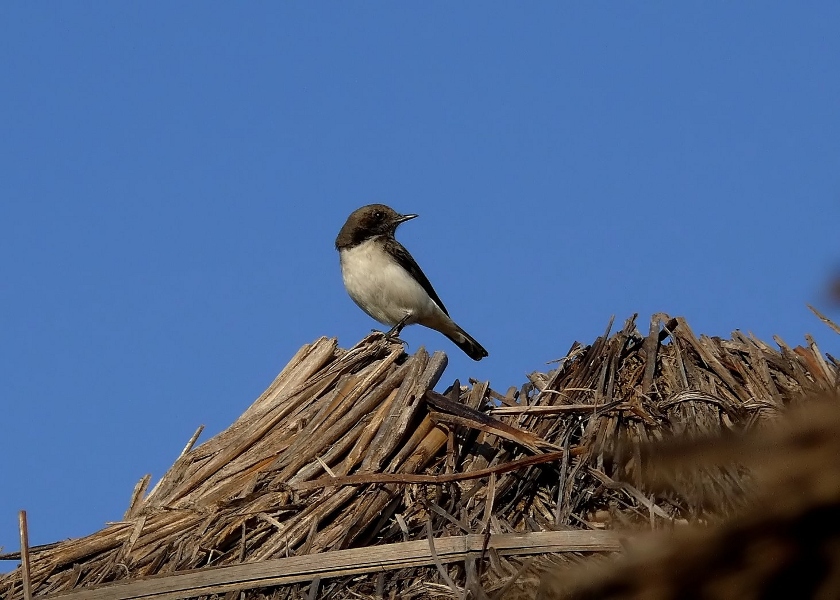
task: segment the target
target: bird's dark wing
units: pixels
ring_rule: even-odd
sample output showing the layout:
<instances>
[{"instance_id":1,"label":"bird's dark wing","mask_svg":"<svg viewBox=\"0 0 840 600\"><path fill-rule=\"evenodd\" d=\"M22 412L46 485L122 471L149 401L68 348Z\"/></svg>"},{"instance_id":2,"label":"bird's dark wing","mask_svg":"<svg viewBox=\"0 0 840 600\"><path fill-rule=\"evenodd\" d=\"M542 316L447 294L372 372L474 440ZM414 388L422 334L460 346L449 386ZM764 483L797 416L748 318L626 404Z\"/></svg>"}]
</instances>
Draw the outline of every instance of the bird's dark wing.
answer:
<instances>
[{"instance_id":1,"label":"bird's dark wing","mask_svg":"<svg viewBox=\"0 0 840 600\"><path fill-rule=\"evenodd\" d=\"M449 314L430 282L406 248L393 238L386 240L386 248L403 268L412 276L417 280L425 291L448 317Z\"/></svg>"}]
</instances>

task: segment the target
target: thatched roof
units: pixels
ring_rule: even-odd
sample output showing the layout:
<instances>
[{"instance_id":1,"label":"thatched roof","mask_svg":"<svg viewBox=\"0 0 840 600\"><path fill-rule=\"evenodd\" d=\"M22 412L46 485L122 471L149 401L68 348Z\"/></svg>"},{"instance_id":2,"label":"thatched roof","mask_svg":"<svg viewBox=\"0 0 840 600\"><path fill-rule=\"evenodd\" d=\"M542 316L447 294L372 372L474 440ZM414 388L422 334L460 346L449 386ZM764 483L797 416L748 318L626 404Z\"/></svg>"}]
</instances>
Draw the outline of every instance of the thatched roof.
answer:
<instances>
[{"instance_id":1,"label":"thatched roof","mask_svg":"<svg viewBox=\"0 0 840 600\"><path fill-rule=\"evenodd\" d=\"M347 351L325 337L301 348L266 391L226 430L194 448L197 433L171 468L150 492L148 475L137 485L123 520L85 537L32 548L30 574L35 594L76 598L241 598L349 598L448 598L468 587L473 597L508 597L528 577L529 555L615 551L620 547L613 529L709 520L736 509L751 481L739 468L705 468L668 489L645 484L646 443L673 435L696 436L751 428L773 418L804 392L838 385L838 362L822 354L809 336L805 347L790 348L777 338L777 348L736 331L729 340L694 335L685 321L658 314L642 334L631 317L615 335L608 330L591 345L575 344L551 372L531 374L525 386L498 391L481 382L455 383L443 394L433 392L447 365L443 352L405 354L401 345L374 334ZM21 569L0 578L0 593L8 600L22 598ZM21 559L18 552L0 559Z\"/></svg>"}]
</instances>

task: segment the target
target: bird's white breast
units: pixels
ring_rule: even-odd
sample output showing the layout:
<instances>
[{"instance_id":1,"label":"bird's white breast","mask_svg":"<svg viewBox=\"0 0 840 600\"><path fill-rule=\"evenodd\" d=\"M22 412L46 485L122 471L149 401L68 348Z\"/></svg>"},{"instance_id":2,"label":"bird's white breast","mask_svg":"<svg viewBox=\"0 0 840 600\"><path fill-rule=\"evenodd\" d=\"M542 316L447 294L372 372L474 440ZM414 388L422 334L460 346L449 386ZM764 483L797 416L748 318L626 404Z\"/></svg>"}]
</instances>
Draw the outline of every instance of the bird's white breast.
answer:
<instances>
[{"instance_id":1,"label":"bird's white breast","mask_svg":"<svg viewBox=\"0 0 840 600\"><path fill-rule=\"evenodd\" d=\"M412 314L406 324L413 323L422 318L441 312L439 308L415 279L398 263L386 253L380 242L374 239L366 241L354 247L342 249L340 253L340 260L344 284L351 298L368 314L379 322L392 326L398 322L407 314Z\"/></svg>"}]
</instances>

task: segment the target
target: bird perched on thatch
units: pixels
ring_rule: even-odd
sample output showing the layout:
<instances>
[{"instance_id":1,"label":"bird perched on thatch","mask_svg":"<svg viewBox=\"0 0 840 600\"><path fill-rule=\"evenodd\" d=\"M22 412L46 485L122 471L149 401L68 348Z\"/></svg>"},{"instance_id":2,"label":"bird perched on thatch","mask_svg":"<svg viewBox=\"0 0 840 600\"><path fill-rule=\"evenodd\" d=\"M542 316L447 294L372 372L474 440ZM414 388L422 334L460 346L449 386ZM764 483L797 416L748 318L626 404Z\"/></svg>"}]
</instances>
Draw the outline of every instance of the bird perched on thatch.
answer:
<instances>
[{"instance_id":1,"label":"bird perched on thatch","mask_svg":"<svg viewBox=\"0 0 840 600\"><path fill-rule=\"evenodd\" d=\"M398 336L404 326L417 323L441 332L473 359L478 360L489 355L485 349L450 318L448 312L426 276L411 255L395 238L395 231L400 224L418 216L414 214L401 214L384 204L371 204L355 210L348 218L338 234L335 244L339 252L344 285L354 302L375 320L392 327L386 335L390 337Z\"/></svg>"}]
</instances>

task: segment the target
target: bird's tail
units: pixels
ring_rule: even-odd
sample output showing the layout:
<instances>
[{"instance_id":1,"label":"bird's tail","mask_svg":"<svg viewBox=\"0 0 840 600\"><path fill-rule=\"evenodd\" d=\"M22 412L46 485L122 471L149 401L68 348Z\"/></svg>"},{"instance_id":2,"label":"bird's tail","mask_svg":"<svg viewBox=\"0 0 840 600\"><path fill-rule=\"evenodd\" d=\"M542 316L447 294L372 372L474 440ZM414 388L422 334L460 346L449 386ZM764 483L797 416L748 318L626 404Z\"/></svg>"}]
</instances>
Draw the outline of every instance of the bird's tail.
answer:
<instances>
[{"instance_id":1,"label":"bird's tail","mask_svg":"<svg viewBox=\"0 0 840 600\"><path fill-rule=\"evenodd\" d=\"M454 327L454 331L447 331L443 333L471 358L476 361L488 356L487 350L483 347L473 338L457 325L453 323Z\"/></svg>"}]
</instances>

